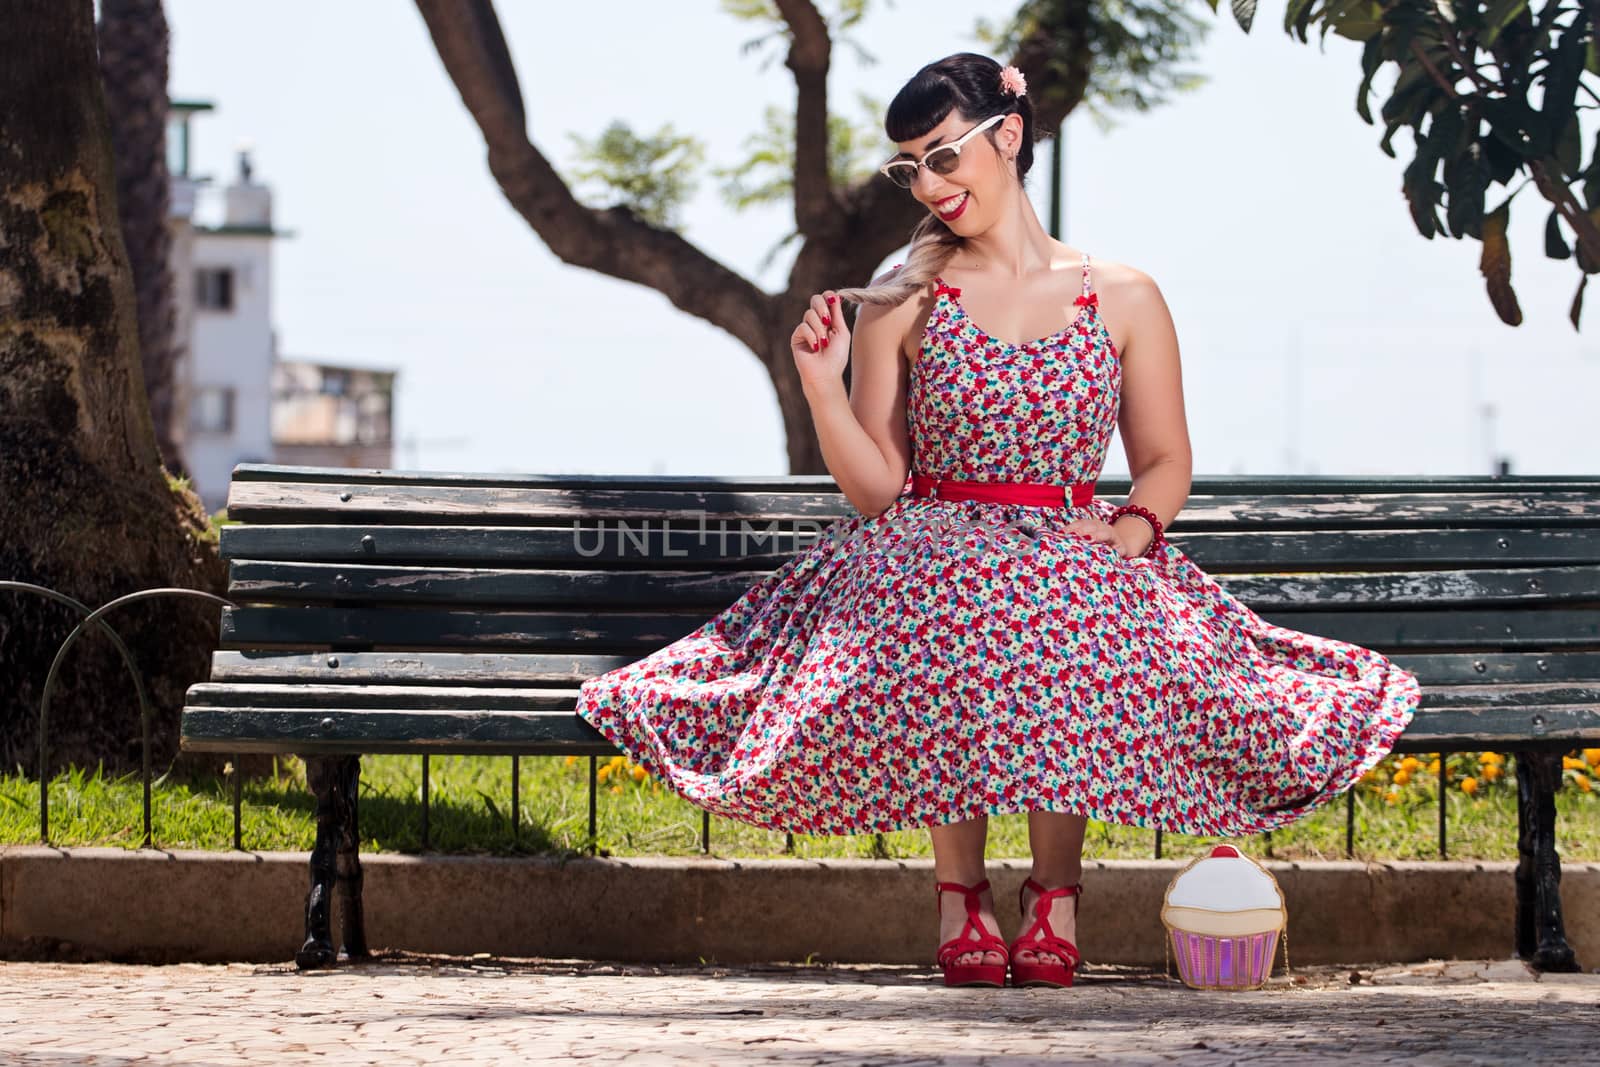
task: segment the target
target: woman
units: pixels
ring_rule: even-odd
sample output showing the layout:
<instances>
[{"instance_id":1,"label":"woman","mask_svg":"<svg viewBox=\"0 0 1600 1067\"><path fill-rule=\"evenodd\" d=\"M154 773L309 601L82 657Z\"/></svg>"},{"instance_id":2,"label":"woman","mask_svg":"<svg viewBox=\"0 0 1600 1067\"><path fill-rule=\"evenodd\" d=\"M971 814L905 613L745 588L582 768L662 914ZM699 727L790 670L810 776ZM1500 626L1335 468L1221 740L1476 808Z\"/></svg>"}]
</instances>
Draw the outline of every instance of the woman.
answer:
<instances>
[{"instance_id":1,"label":"woman","mask_svg":"<svg viewBox=\"0 0 1600 1067\"><path fill-rule=\"evenodd\" d=\"M859 513L751 588L731 607L676 643L582 685L577 711L629 756L702 808L763 827L822 835L930 828L946 985L1024 983L1070 986L1079 960L1075 924L1086 818L1206 835L1250 835L1295 821L1350 787L1394 745L1420 700L1417 679L1371 649L1269 625L1162 536L1189 494L1191 462L1174 325L1158 287L1145 273L1068 248L1045 233L1022 186L1033 161L1033 115L1019 71L964 52L923 67L890 103L885 129L901 150L881 170L929 210L914 231L905 262L866 287L816 293L791 341L828 470ZM1028 926L1008 944L999 937L983 861L988 814L1028 811L1033 866L1018 903ZM1122 505L1093 495L1113 428L1121 429L1133 487ZM840 311L843 300L862 305L852 332ZM853 356L849 394L841 375Z\"/></svg>"}]
</instances>

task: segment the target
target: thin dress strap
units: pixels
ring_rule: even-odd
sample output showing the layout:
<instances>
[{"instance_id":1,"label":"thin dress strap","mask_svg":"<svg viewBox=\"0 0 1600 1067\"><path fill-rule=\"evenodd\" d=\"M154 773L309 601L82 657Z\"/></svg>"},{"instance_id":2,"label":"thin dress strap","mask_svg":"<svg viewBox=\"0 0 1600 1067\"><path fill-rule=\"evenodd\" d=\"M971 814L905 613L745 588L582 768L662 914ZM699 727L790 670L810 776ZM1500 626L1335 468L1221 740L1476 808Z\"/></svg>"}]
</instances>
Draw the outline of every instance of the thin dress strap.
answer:
<instances>
[{"instance_id":1,"label":"thin dress strap","mask_svg":"<svg viewBox=\"0 0 1600 1067\"><path fill-rule=\"evenodd\" d=\"M1082 269L1083 286L1082 294L1075 300L1075 304L1082 307L1098 304L1098 296L1092 292L1092 287L1090 265L1090 256L1086 250L1083 254Z\"/></svg>"}]
</instances>

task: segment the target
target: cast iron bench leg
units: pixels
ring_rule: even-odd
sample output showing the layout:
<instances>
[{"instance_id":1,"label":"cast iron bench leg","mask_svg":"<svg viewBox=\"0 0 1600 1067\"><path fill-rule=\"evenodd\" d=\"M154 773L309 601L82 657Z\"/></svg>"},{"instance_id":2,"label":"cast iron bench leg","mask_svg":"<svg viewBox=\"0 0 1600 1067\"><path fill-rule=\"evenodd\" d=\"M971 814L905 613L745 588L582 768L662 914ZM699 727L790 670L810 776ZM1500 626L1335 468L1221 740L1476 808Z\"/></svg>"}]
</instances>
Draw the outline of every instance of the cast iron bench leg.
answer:
<instances>
[{"instance_id":1,"label":"cast iron bench leg","mask_svg":"<svg viewBox=\"0 0 1600 1067\"><path fill-rule=\"evenodd\" d=\"M1560 783L1561 757L1559 753L1520 751L1515 752L1518 790L1518 842L1519 860L1515 875L1517 899L1516 918L1516 955L1540 971L1571 972L1579 970L1573 950L1566 939L1559 892L1560 862L1555 840L1555 813L1554 794Z\"/></svg>"},{"instance_id":2,"label":"cast iron bench leg","mask_svg":"<svg viewBox=\"0 0 1600 1067\"><path fill-rule=\"evenodd\" d=\"M305 941L295 956L298 968L332 967L338 956L331 937L331 906L335 880L342 884L343 913L341 927L347 953L352 959L368 956L361 903L361 873L358 855L357 803L359 778L359 756L306 757L308 785L317 799L317 837L310 859L311 883L306 902Z\"/></svg>"},{"instance_id":3,"label":"cast iron bench leg","mask_svg":"<svg viewBox=\"0 0 1600 1067\"><path fill-rule=\"evenodd\" d=\"M360 756L350 756L341 768L341 793L347 805L347 812L337 858L337 875L341 890L341 934L347 957L352 960L370 957L365 932L362 898L363 874L359 856L359 790Z\"/></svg>"}]
</instances>

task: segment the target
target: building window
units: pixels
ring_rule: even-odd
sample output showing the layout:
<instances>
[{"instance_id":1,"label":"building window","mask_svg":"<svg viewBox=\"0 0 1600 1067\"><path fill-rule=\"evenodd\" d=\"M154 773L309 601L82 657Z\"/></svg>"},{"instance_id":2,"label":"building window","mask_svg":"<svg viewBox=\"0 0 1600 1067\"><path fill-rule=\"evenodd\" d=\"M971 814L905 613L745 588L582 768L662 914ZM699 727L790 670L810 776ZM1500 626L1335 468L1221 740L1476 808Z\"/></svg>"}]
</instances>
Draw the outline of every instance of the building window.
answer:
<instances>
[{"instance_id":1,"label":"building window","mask_svg":"<svg viewBox=\"0 0 1600 1067\"><path fill-rule=\"evenodd\" d=\"M234 273L231 267L207 267L196 270L196 304L201 309L228 311L234 308Z\"/></svg>"},{"instance_id":2,"label":"building window","mask_svg":"<svg viewBox=\"0 0 1600 1067\"><path fill-rule=\"evenodd\" d=\"M195 393L191 402L190 423L193 431L213 433L232 433L234 426L234 390L229 387L201 387Z\"/></svg>"},{"instance_id":3,"label":"building window","mask_svg":"<svg viewBox=\"0 0 1600 1067\"><path fill-rule=\"evenodd\" d=\"M166 124L167 167L172 177L189 178L188 125L187 118L179 115L169 115Z\"/></svg>"}]
</instances>

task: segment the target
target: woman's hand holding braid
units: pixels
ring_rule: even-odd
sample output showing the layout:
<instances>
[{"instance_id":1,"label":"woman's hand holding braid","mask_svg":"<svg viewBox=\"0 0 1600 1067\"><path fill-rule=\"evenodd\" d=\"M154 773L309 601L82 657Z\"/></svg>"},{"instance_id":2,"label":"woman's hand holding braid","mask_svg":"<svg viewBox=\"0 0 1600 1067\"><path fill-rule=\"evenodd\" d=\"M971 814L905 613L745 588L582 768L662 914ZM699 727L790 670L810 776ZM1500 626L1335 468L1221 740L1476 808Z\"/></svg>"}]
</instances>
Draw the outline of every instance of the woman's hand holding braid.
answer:
<instances>
[{"instance_id":1,"label":"woman's hand holding braid","mask_svg":"<svg viewBox=\"0 0 1600 1067\"><path fill-rule=\"evenodd\" d=\"M830 290L811 296L808 309L791 336L791 349L795 364L803 385L808 390L841 380L850 355L851 337L836 295Z\"/></svg>"}]
</instances>

